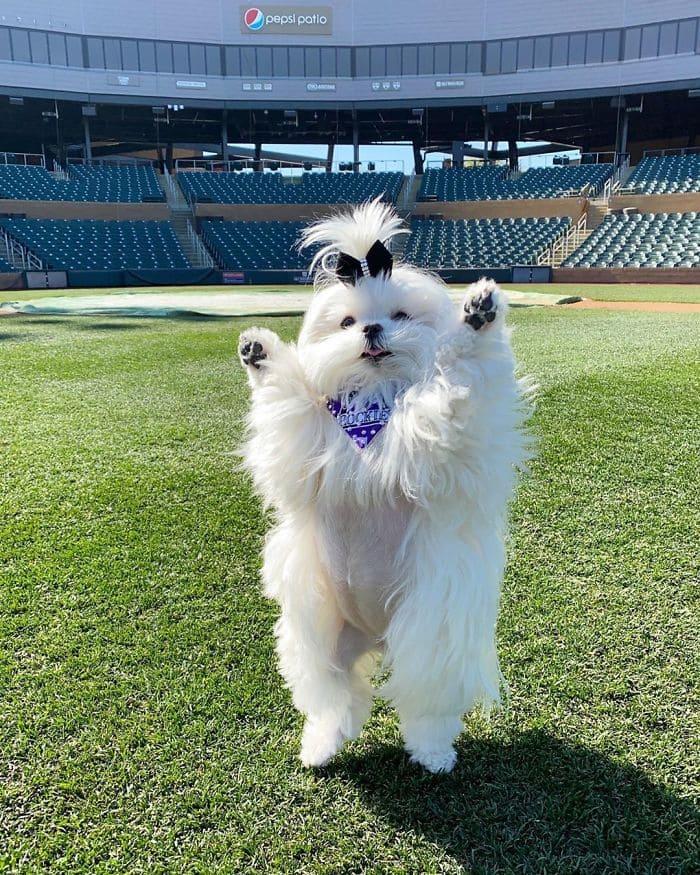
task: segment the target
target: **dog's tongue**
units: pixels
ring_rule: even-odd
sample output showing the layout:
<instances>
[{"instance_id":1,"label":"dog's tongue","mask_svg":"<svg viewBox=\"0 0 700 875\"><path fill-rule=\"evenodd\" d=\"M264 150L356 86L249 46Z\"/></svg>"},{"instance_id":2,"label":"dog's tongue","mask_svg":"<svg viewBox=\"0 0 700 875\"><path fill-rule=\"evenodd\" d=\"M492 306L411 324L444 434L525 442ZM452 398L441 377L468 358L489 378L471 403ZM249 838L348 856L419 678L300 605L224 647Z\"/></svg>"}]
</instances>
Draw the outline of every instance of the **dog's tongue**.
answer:
<instances>
[{"instance_id":1,"label":"dog's tongue","mask_svg":"<svg viewBox=\"0 0 700 875\"><path fill-rule=\"evenodd\" d=\"M366 354L372 357L376 357L381 355L385 350L381 348L372 347L365 350Z\"/></svg>"}]
</instances>

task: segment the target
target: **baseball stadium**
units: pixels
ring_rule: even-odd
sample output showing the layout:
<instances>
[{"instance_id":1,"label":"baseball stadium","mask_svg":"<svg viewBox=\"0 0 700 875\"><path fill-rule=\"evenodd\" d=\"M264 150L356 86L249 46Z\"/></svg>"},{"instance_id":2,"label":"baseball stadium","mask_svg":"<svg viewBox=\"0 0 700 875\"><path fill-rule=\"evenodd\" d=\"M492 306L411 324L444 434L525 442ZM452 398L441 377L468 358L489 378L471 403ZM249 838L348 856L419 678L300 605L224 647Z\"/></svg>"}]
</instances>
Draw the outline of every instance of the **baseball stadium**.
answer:
<instances>
[{"instance_id":1,"label":"baseball stadium","mask_svg":"<svg viewBox=\"0 0 700 875\"><path fill-rule=\"evenodd\" d=\"M579 2L352 0L253 6L221 0L198 5L178 0L5 0L0 11L0 435L4 459L0 481L0 869L8 872L133 873L692 873L699 867L697 595L700 516L700 7L689 0L591 0ZM274 667L274 606L261 595L260 555L269 518L236 460L250 400L236 359L237 337L249 325L263 325L290 342L313 295L312 250L299 250L300 234L312 222L376 198L394 206L406 229L390 243L392 257L438 274L459 302L471 282L490 276L506 291L518 365L538 385L532 423L537 452L514 498L498 639L509 695L501 711L467 718L455 771L443 777L417 771L402 751L395 713L380 700L363 734L322 770L304 771L295 758L300 720Z\"/></svg>"}]
</instances>

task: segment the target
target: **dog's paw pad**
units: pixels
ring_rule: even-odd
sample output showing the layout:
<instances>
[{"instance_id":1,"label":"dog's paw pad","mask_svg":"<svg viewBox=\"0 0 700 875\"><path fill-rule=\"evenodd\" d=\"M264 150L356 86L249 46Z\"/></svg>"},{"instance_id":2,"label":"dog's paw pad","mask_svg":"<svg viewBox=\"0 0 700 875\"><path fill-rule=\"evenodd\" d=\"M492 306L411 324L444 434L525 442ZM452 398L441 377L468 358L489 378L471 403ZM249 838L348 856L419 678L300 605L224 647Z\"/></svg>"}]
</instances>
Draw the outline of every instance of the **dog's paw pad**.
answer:
<instances>
[{"instance_id":1,"label":"dog's paw pad","mask_svg":"<svg viewBox=\"0 0 700 875\"><path fill-rule=\"evenodd\" d=\"M239 353L242 363L246 366L251 366L257 369L260 368L260 362L267 358L267 354L262 343L258 340L254 340L244 335L240 338Z\"/></svg>"},{"instance_id":2,"label":"dog's paw pad","mask_svg":"<svg viewBox=\"0 0 700 875\"><path fill-rule=\"evenodd\" d=\"M478 283L476 288L467 298L464 305L464 322L472 327L476 331L495 320L498 312L498 303L497 298L498 292L496 284L492 282Z\"/></svg>"}]
</instances>

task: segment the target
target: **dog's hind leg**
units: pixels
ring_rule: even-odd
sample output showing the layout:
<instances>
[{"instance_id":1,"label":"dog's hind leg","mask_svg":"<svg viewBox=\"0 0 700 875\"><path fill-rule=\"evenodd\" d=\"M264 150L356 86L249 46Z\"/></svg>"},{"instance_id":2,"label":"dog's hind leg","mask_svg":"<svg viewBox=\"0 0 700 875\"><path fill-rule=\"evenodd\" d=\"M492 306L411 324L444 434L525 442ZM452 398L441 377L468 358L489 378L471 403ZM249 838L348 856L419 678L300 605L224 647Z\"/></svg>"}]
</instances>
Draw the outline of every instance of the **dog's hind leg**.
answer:
<instances>
[{"instance_id":1,"label":"dog's hind leg","mask_svg":"<svg viewBox=\"0 0 700 875\"><path fill-rule=\"evenodd\" d=\"M280 670L292 694L294 705L306 717L301 750L301 761L308 766L321 766L334 756L345 742L358 734L369 712L372 691L364 667L364 655L373 645L368 638L347 624L339 608L334 588L328 580L318 557L311 529L297 523L279 526L269 537L266 549L264 573L267 593L281 604L281 615L275 627Z\"/></svg>"}]
</instances>

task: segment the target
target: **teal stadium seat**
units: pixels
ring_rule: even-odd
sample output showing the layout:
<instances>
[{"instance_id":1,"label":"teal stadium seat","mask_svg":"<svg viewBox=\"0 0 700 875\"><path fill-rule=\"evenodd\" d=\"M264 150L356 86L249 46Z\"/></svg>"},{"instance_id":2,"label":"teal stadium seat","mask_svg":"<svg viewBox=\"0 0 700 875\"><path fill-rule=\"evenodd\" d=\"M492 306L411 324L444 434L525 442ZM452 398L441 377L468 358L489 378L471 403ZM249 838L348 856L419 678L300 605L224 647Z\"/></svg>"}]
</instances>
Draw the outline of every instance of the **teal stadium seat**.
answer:
<instances>
[{"instance_id":1,"label":"teal stadium seat","mask_svg":"<svg viewBox=\"0 0 700 875\"><path fill-rule=\"evenodd\" d=\"M411 224L411 234L405 247L404 258L425 268L492 268L536 264L538 255L554 242L566 229L570 222L569 217L540 219L520 218L467 220L414 219Z\"/></svg>"},{"instance_id":2,"label":"teal stadium seat","mask_svg":"<svg viewBox=\"0 0 700 875\"><path fill-rule=\"evenodd\" d=\"M47 268L70 270L103 270L169 268L179 269L191 267L169 222L165 221L127 221L28 219L0 219L0 225L16 240L38 256Z\"/></svg>"},{"instance_id":3,"label":"teal stadium seat","mask_svg":"<svg viewBox=\"0 0 700 875\"><path fill-rule=\"evenodd\" d=\"M531 168L516 178L509 179L503 166L489 166L465 169L429 169L424 174L418 197L418 201L465 201L555 198L567 193L580 193L587 187L594 192L613 174L613 164L595 164L569 165L543 168Z\"/></svg>"},{"instance_id":4,"label":"teal stadium seat","mask_svg":"<svg viewBox=\"0 0 700 875\"><path fill-rule=\"evenodd\" d=\"M60 179L41 167L14 165L0 165L0 198L27 200L67 201L76 202L111 202L132 203L157 200L164 201L165 197L153 168L147 165L95 166L70 165L68 180Z\"/></svg>"},{"instance_id":5,"label":"teal stadium seat","mask_svg":"<svg viewBox=\"0 0 700 875\"><path fill-rule=\"evenodd\" d=\"M682 213L637 213L633 214L615 213L608 214L582 245L565 260L563 267L588 268L647 268L651 267L672 268L700 268L700 215L695 212Z\"/></svg>"},{"instance_id":6,"label":"teal stadium seat","mask_svg":"<svg viewBox=\"0 0 700 875\"><path fill-rule=\"evenodd\" d=\"M205 244L220 267L227 269L265 270L270 269L306 269L317 247L306 249L301 254L297 246L302 230L308 223L297 221L284 222L280 221L260 222L206 220L201 223L201 235Z\"/></svg>"},{"instance_id":7,"label":"teal stadium seat","mask_svg":"<svg viewBox=\"0 0 700 875\"><path fill-rule=\"evenodd\" d=\"M624 186L625 190L631 189L640 194L670 194L700 191L700 154L690 154L688 155L649 157L643 159L634 169Z\"/></svg>"},{"instance_id":8,"label":"teal stadium seat","mask_svg":"<svg viewBox=\"0 0 700 875\"><path fill-rule=\"evenodd\" d=\"M378 197L388 202L396 203L404 178L401 172L343 173L305 173L298 177L287 177L275 172L232 172L184 171L177 174L177 179L186 198L191 202L270 204L284 203L321 204L358 203Z\"/></svg>"},{"instance_id":9,"label":"teal stadium seat","mask_svg":"<svg viewBox=\"0 0 700 875\"><path fill-rule=\"evenodd\" d=\"M17 268L13 267L12 264L3 258L0 258L0 273L17 272Z\"/></svg>"}]
</instances>

